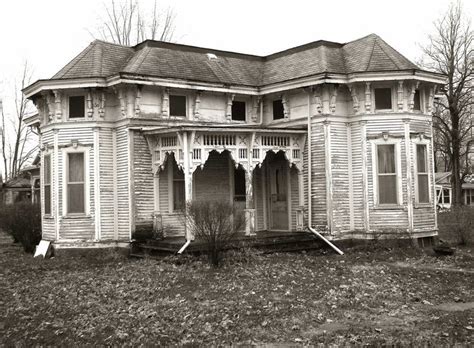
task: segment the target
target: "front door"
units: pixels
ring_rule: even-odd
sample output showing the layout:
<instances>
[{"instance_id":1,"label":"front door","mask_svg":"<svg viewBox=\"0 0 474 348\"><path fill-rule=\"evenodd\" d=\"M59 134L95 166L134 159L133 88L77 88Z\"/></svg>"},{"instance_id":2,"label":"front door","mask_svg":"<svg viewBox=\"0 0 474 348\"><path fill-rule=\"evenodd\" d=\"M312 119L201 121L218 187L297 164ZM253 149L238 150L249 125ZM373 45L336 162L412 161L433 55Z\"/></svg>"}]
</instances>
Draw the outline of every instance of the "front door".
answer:
<instances>
[{"instance_id":1,"label":"front door","mask_svg":"<svg viewBox=\"0 0 474 348\"><path fill-rule=\"evenodd\" d=\"M288 207L288 165L286 161L282 160L278 160L270 164L269 174L270 180L269 182L270 186L270 225L272 230L289 230Z\"/></svg>"}]
</instances>

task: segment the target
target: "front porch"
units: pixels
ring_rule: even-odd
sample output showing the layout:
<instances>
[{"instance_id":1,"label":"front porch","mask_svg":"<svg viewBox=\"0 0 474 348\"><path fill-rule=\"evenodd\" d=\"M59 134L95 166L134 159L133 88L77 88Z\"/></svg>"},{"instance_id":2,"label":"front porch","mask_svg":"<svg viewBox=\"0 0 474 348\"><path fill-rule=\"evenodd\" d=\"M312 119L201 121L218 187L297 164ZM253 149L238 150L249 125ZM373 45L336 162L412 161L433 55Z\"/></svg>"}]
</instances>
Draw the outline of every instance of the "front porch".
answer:
<instances>
[{"instance_id":1,"label":"front porch","mask_svg":"<svg viewBox=\"0 0 474 348\"><path fill-rule=\"evenodd\" d=\"M250 236L259 231L286 232L303 230L304 225L303 158L305 140L305 130L279 130L277 135L274 130L238 129L210 128L182 127L178 129L157 129L144 131L152 156L154 183L154 229L165 238L180 237L193 240L192 232L186 229L183 213L186 203L195 200L214 200L227 201L245 215L246 225L242 235Z\"/></svg>"}]
</instances>

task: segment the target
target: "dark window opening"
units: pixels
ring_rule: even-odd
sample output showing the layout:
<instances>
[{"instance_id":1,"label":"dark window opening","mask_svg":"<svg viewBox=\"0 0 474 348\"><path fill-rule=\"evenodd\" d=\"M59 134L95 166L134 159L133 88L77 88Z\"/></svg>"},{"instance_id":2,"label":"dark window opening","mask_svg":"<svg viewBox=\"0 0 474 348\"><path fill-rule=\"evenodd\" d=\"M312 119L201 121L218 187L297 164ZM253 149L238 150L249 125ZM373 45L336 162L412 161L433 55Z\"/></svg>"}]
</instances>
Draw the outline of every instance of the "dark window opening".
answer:
<instances>
[{"instance_id":1,"label":"dark window opening","mask_svg":"<svg viewBox=\"0 0 474 348\"><path fill-rule=\"evenodd\" d=\"M277 100L274 100L273 103L273 119L275 120L284 118L284 109L283 104L281 99Z\"/></svg>"},{"instance_id":2,"label":"dark window opening","mask_svg":"<svg viewBox=\"0 0 474 348\"><path fill-rule=\"evenodd\" d=\"M186 117L187 113L186 112L186 96L171 95L169 99L170 101L170 116Z\"/></svg>"},{"instance_id":3,"label":"dark window opening","mask_svg":"<svg viewBox=\"0 0 474 348\"><path fill-rule=\"evenodd\" d=\"M421 99L420 90L418 89L415 90L414 99L414 110L421 111Z\"/></svg>"},{"instance_id":4,"label":"dark window opening","mask_svg":"<svg viewBox=\"0 0 474 348\"><path fill-rule=\"evenodd\" d=\"M375 101L375 109L380 110L388 110L392 109L392 97L391 88L376 88L374 89Z\"/></svg>"},{"instance_id":5,"label":"dark window opening","mask_svg":"<svg viewBox=\"0 0 474 348\"><path fill-rule=\"evenodd\" d=\"M239 168L234 171L234 201L245 201L246 199L246 195L245 176L245 172L243 169Z\"/></svg>"},{"instance_id":6,"label":"dark window opening","mask_svg":"<svg viewBox=\"0 0 474 348\"><path fill-rule=\"evenodd\" d=\"M247 120L246 119L246 103L241 101L234 101L232 105L232 120L243 121Z\"/></svg>"},{"instance_id":7,"label":"dark window opening","mask_svg":"<svg viewBox=\"0 0 474 348\"><path fill-rule=\"evenodd\" d=\"M85 115L85 100L84 96L72 96L70 97L69 98L69 118L83 118Z\"/></svg>"}]
</instances>

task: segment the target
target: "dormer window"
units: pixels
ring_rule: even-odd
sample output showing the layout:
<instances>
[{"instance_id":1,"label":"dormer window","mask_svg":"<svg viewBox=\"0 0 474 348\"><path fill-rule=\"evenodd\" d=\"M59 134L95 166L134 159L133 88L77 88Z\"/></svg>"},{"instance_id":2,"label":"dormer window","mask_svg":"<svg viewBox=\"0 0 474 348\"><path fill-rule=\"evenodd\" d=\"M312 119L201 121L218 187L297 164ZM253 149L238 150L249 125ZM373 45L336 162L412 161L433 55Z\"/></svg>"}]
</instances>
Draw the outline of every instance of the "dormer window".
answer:
<instances>
[{"instance_id":1,"label":"dormer window","mask_svg":"<svg viewBox=\"0 0 474 348\"><path fill-rule=\"evenodd\" d=\"M170 95L169 99L170 101L170 116L181 117L185 117L187 116L186 109L186 96L178 95Z\"/></svg>"},{"instance_id":2,"label":"dormer window","mask_svg":"<svg viewBox=\"0 0 474 348\"><path fill-rule=\"evenodd\" d=\"M391 88L375 88L374 90L375 102L375 109L378 110L392 110L392 93Z\"/></svg>"},{"instance_id":3,"label":"dormer window","mask_svg":"<svg viewBox=\"0 0 474 348\"><path fill-rule=\"evenodd\" d=\"M279 99L273 101L273 120L283 119L284 117L284 109L283 104L281 99Z\"/></svg>"},{"instance_id":4,"label":"dormer window","mask_svg":"<svg viewBox=\"0 0 474 348\"><path fill-rule=\"evenodd\" d=\"M70 96L69 99L69 118L84 118L85 116L85 97L83 96Z\"/></svg>"},{"instance_id":5,"label":"dormer window","mask_svg":"<svg viewBox=\"0 0 474 348\"><path fill-rule=\"evenodd\" d=\"M420 90L418 89L415 90L414 99L413 110L417 111L421 111L421 97Z\"/></svg>"},{"instance_id":6,"label":"dormer window","mask_svg":"<svg viewBox=\"0 0 474 348\"><path fill-rule=\"evenodd\" d=\"M232 106L232 120L241 121L245 121L246 119L246 103L242 101L233 101Z\"/></svg>"}]
</instances>

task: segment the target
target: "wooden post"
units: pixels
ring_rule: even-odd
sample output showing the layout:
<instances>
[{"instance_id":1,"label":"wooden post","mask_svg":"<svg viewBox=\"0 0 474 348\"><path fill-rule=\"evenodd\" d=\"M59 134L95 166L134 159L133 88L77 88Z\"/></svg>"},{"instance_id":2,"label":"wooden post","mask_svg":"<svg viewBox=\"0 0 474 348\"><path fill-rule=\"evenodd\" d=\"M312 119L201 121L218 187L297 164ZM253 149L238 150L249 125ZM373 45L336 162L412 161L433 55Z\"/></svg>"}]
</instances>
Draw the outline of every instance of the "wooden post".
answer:
<instances>
[{"instance_id":1,"label":"wooden post","mask_svg":"<svg viewBox=\"0 0 474 348\"><path fill-rule=\"evenodd\" d=\"M411 157L411 153L410 130L410 119L403 119L404 125L404 139L405 145L406 167L406 176L407 198L408 225L408 231L413 232L414 225L413 218L413 211L412 188L412 177L411 166L412 162ZM403 191L403 185L402 188Z\"/></svg>"},{"instance_id":2,"label":"wooden post","mask_svg":"<svg viewBox=\"0 0 474 348\"><path fill-rule=\"evenodd\" d=\"M245 231L246 235L251 235L255 234L255 212L254 201L253 178L253 172L250 165L245 172L246 197L246 207L245 211L246 225Z\"/></svg>"},{"instance_id":3,"label":"wooden post","mask_svg":"<svg viewBox=\"0 0 474 348\"><path fill-rule=\"evenodd\" d=\"M182 138L183 140L183 154L184 158L183 169L184 173L185 193L185 199L186 205L191 202L193 189L192 186L193 181L192 178L192 173L190 169L190 156L188 142L188 136L187 132L183 132ZM185 228L186 230L186 239L189 240L193 239L192 233L186 224Z\"/></svg>"}]
</instances>

